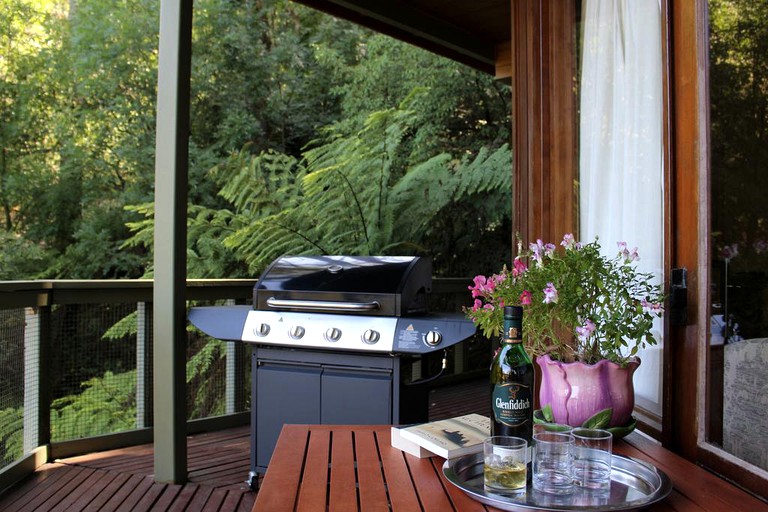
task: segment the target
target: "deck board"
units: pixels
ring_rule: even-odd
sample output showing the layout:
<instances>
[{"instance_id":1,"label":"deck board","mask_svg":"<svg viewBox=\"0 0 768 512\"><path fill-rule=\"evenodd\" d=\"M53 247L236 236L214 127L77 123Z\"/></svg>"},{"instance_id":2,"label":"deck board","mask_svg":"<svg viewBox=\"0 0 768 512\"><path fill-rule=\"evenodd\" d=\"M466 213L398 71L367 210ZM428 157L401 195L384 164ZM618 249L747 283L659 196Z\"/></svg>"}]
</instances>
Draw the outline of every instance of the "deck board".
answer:
<instances>
[{"instance_id":1,"label":"deck board","mask_svg":"<svg viewBox=\"0 0 768 512\"><path fill-rule=\"evenodd\" d=\"M198 510L202 512L237 511L251 511L257 495L246 484L250 467L250 440L248 426L214 432L197 434L187 437L188 457L188 482L183 485L162 484L154 482L154 453L152 444L143 445L65 458L43 466L24 480L0 496L0 510L10 512L16 511L57 512L69 510L78 512L137 511L177 512ZM484 413L477 407L489 401L484 399L489 389L486 381L482 380L433 389L429 397L429 419L437 419L474 412ZM386 490L376 482L370 482L371 492L379 499L382 495L386 504ZM402 470L408 471L402 460Z\"/></svg>"}]
</instances>

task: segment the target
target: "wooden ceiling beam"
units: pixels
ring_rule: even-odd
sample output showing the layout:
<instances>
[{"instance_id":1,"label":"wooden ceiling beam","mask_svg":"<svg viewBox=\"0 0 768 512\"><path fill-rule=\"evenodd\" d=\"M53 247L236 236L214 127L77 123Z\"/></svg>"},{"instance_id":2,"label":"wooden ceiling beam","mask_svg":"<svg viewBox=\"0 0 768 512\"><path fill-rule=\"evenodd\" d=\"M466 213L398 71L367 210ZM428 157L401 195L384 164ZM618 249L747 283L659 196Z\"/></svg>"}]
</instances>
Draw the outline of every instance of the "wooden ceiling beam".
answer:
<instances>
[{"instance_id":1,"label":"wooden ceiling beam","mask_svg":"<svg viewBox=\"0 0 768 512\"><path fill-rule=\"evenodd\" d=\"M494 42L480 34L471 33L465 29L417 9L408 3L401 0L392 0L385 2L378 0L294 0L300 3L337 17L342 18L423 48L443 56L453 59L490 74L496 74L496 46Z\"/></svg>"}]
</instances>

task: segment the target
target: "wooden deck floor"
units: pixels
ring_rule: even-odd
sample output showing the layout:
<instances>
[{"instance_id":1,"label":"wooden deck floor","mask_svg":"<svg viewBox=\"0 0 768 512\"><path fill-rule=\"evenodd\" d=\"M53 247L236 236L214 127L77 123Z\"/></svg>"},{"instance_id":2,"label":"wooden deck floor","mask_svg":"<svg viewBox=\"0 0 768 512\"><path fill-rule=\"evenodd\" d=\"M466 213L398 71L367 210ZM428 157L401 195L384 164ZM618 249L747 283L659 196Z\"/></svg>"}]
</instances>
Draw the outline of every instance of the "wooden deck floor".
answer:
<instances>
[{"instance_id":1,"label":"wooden deck floor","mask_svg":"<svg viewBox=\"0 0 768 512\"><path fill-rule=\"evenodd\" d=\"M0 512L115 511L190 511L213 512L248 511L252 509L256 494L245 483L249 470L250 439L248 426L215 432L195 435L188 438L188 457L189 481L184 485L156 484L153 479L153 448L152 444L90 454L59 460L41 467L32 475L0 497ZM429 403L430 419L438 419L473 412L488 414L483 408L489 404L487 382L483 379L435 389L431 392Z\"/></svg>"}]
</instances>

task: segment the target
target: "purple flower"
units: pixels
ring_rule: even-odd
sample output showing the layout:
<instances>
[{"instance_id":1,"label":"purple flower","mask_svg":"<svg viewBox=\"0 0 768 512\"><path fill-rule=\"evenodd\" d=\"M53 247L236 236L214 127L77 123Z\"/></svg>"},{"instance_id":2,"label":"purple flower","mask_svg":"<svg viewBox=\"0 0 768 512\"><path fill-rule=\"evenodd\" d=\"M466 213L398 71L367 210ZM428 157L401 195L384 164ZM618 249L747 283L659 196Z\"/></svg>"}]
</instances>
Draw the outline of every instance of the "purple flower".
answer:
<instances>
[{"instance_id":1,"label":"purple flower","mask_svg":"<svg viewBox=\"0 0 768 512\"><path fill-rule=\"evenodd\" d=\"M544 253L546 257L552 258L554 254L555 249L555 245L551 243L547 243L544 248Z\"/></svg>"},{"instance_id":2,"label":"purple flower","mask_svg":"<svg viewBox=\"0 0 768 512\"><path fill-rule=\"evenodd\" d=\"M625 262L629 263L633 261L637 261L640 259L638 253L638 248L636 247L630 252L628 249L626 242L616 242L619 249L619 254L625 261Z\"/></svg>"},{"instance_id":3,"label":"purple flower","mask_svg":"<svg viewBox=\"0 0 768 512\"><path fill-rule=\"evenodd\" d=\"M722 249L721 254L724 260L729 261L735 257L739 254L739 248L737 243L733 243L732 245L726 246Z\"/></svg>"},{"instance_id":4,"label":"purple flower","mask_svg":"<svg viewBox=\"0 0 768 512\"><path fill-rule=\"evenodd\" d=\"M566 249L570 249L574 248L575 244L575 241L573 233L569 233L564 235L563 239L560 244L562 246L566 248Z\"/></svg>"},{"instance_id":5,"label":"purple flower","mask_svg":"<svg viewBox=\"0 0 768 512\"><path fill-rule=\"evenodd\" d=\"M596 327L594 323L591 320L587 319L584 325L579 327L575 327L575 331L579 338L579 340L583 342L587 340L592 334L595 331Z\"/></svg>"},{"instance_id":6,"label":"purple flower","mask_svg":"<svg viewBox=\"0 0 768 512\"><path fill-rule=\"evenodd\" d=\"M545 303L554 303L558 302L558 292L553 283L548 281L547 286L543 291L545 297L543 301Z\"/></svg>"},{"instance_id":7,"label":"purple flower","mask_svg":"<svg viewBox=\"0 0 768 512\"><path fill-rule=\"evenodd\" d=\"M528 290L524 290L521 294L519 300L520 298L520 304L523 305L530 305L532 302L532 295L530 291Z\"/></svg>"},{"instance_id":8,"label":"purple flower","mask_svg":"<svg viewBox=\"0 0 768 512\"><path fill-rule=\"evenodd\" d=\"M644 313L651 313L659 315L664 312L663 303L652 303L645 299L641 300L641 305Z\"/></svg>"},{"instance_id":9,"label":"purple flower","mask_svg":"<svg viewBox=\"0 0 768 512\"><path fill-rule=\"evenodd\" d=\"M529 247L532 253L532 257L540 266L543 261L542 257L544 253L544 245L541 239L537 239L536 243L530 243Z\"/></svg>"},{"instance_id":10,"label":"purple flower","mask_svg":"<svg viewBox=\"0 0 768 512\"><path fill-rule=\"evenodd\" d=\"M757 254L761 254L767 252L768 252L768 241L762 239L758 239L753 243L753 247L755 251Z\"/></svg>"}]
</instances>

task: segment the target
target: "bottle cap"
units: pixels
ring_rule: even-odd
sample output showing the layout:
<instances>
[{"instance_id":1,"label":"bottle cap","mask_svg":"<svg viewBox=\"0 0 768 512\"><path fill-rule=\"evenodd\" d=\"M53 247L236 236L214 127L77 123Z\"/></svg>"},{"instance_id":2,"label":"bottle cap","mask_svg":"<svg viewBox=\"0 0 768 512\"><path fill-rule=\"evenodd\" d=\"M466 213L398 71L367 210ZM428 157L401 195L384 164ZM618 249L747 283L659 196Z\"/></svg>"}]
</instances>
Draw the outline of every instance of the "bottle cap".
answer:
<instances>
[{"instance_id":1,"label":"bottle cap","mask_svg":"<svg viewBox=\"0 0 768 512\"><path fill-rule=\"evenodd\" d=\"M504 318L521 318L523 315L523 308L520 306L504 306Z\"/></svg>"}]
</instances>

